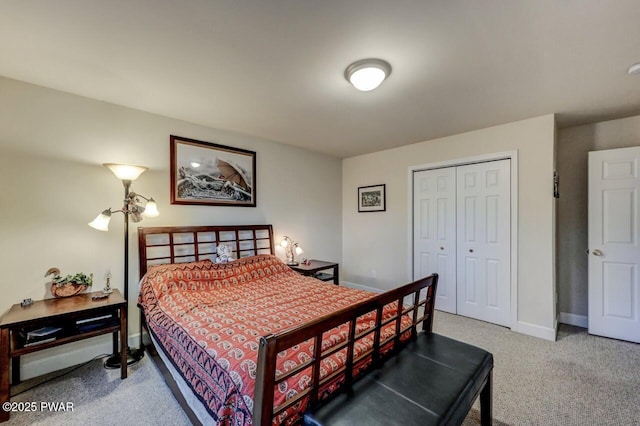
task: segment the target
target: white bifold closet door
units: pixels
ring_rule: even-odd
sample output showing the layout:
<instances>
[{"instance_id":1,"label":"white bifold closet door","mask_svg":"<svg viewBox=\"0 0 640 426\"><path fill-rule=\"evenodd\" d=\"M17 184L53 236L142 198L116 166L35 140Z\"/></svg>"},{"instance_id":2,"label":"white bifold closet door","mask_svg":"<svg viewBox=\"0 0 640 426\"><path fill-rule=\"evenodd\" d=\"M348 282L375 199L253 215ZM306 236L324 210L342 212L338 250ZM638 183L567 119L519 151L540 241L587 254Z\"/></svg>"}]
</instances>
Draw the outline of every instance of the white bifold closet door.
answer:
<instances>
[{"instance_id":1,"label":"white bifold closet door","mask_svg":"<svg viewBox=\"0 0 640 426\"><path fill-rule=\"evenodd\" d=\"M434 272L439 274L438 285L436 293L436 309L456 314L456 210L456 171L455 167L416 172L414 176L414 279L427 276Z\"/></svg>"},{"instance_id":2,"label":"white bifold closet door","mask_svg":"<svg viewBox=\"0 0 640 426\"><path fill-rule=\"evenodd\" d=\"M505 326L510 326L510 210L510 160L502 160L457 167L457 313L463 315Z\"/></svg>"},{"instance_id":3,"label":"white bifold closet door","mask_svg":"<svg viewBox=\"0 0 640 426\"><path fill-rule=\"evenodd\" d=\"M435 309L467 316L505 326L510 326L510 211L510 160L500 160L446 168L414 172L414 276L415 280L437 271L439 278Z\"/></svg>"}]
</instances>

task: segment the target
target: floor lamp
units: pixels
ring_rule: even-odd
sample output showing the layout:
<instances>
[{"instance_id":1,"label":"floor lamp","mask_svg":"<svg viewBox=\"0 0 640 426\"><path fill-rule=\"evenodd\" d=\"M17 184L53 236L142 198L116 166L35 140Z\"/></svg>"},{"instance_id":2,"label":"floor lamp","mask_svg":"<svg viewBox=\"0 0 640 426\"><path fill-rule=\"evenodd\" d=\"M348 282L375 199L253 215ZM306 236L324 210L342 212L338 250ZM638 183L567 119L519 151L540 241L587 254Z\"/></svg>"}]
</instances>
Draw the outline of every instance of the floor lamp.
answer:
<instances>
[{"instance_id":1,"label":"floor lamp","mask_svg":"<svg viewBox=\"0 0 640 426\"><path fill-rule=\"evenodd\" d=\"M155 217L159 215L155 201L151 198L147 198L130 190L132 182L138 178L148 168L139 166L109 163L102 164L111 170L115 175L119 179L123 182L124 188L124 203L121 210L113 211L109 208L105 210L94 219L89 225L97 230L108 231L108 227L112 213L122 213L124 217L124 297L127 302L127 310L128 308L129 254L129 221L138 222L142 221L142 216ZM127 349L127 364L130 365L135 363L144 357L144 348L142 342L142 324L140 324L140 347L133 350ZM104 363L104 368L120 368L121 358L117 350L117 336L114 335L114 352ZM146 200L146 207L139 205L140 199Z\"/></svg>"}]
</instances>

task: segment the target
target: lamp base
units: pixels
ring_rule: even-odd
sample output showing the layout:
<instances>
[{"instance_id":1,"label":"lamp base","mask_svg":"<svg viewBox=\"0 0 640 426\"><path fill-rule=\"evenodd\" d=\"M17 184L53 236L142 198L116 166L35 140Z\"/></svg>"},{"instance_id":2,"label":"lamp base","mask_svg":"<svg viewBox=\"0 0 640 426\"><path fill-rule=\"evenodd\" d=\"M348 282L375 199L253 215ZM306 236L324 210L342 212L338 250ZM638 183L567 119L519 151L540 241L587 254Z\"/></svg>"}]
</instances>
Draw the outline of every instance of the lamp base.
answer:
<instances>
[{"instance_id":1,"label":"lamp base","mask_svg":"<svg viewBox=\"0 0 640 426\"><path fill-rule=\"evenodd\" d=\"M144 349L140 348L135 349L131 350L132 349L127 348L127 366L133 365L140 361L144 356ZM121 369L121 357L120 352L113 354L108 358L105 361L103 365L106 369Z\"/></svg>"},{"instance_id":2,"label":"lamp base","mask_svg":"<svg viewBox=\"0 0 640 426\"><path fill-rule=\"evenodd\" d=\"M298 266L299 264L300 263L296 261L293 261L285 263L289 266Z\"/></svg>"}]
</instances>

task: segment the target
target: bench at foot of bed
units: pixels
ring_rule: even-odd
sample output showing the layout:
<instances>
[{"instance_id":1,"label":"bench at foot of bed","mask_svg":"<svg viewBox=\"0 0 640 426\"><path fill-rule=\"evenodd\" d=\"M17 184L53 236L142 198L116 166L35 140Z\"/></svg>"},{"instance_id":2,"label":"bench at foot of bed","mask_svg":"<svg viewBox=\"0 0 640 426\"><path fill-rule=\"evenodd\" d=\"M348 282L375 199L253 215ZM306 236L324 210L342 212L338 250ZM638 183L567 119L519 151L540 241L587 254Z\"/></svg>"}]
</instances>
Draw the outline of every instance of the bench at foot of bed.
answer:
<instances>
[{"instance_id":1,"label":"bench at foot of bed","mask_svg":"<svg viewBox=\"0 0 640 426\"><path fill-rule=\"evenodd\" d=\"M304 425L420 425L458 425L463 422L477 397L480 396L482 425L490 425L492 416L492 380L493 358L488 351L433 333L420 333L417 339L389 360L380 368L357 380L350 389L305 416Z\"/></svg>"}]
</instances>

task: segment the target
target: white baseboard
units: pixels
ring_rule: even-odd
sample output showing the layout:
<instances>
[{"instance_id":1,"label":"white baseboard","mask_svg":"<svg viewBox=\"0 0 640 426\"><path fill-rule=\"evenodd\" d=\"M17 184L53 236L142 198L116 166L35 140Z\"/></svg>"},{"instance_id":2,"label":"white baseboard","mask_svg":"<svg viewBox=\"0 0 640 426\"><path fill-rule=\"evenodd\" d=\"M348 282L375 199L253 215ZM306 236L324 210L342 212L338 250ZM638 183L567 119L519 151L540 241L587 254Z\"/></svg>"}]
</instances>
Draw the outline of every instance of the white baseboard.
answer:
<instances>
[{"instance_id":1,"label":"white baseboard","mask_svg":"<svg viewBox=\"0 0 640 426\"><path fill-rule=\"evenodd\" d=\"M340 284L347 287L357 289L363 290L376 293L383 293L385 290L380 289L359 284L345 281L342 281Z\"/></svg>"},{"instance_id":2,"label":"white baseboard","mask_svg":"<svg viewBox=\"0 0 640 426\"><path fill-rule=\"evenodd\" d=\"M524 334L550 341L555 341L556 339L557 322L555 322L553 328L545 327L537 325L519 321L517 325L517 330L512 330ZM340 284L347 287L364 290L377 293L383 293L385 290L355 283L344 281Z\"/></svg>"},{"instance_id":3,"label":"white baseboard","mask_svg":"<svg viewBox=\"0 0 640 426\"><path fill-rule=\"evenodd\" d=\"M21 380L25 380L86 362L99 355L112 353L112 335L108 334L51 348L25 355L20 358L20 376ZM139 347L139 332L128 338L130 347Z\"/></svg>"},{"instance_id":4,"label":"white baseboard","mask_svg":"<svg viewBox=\"0 0 640 426\"><path fill-rule=\"evenodd\" d=\"M584 328L588 328L588 316L582 315L572 314L570 313L560 312L559 321L561 323L575 326Z\"/></svg>"},{"instance_id":5,"label":"white baseboard","mask_svg":"<svg viewBox=\"0 0 640 426\"><path fill-rule=\"evenodd\" d=\"M546 340L552 341L556 341L556 328L544 327L539 325L518 321L517 328L517 332Z\"/></svg>"}]
</instances>

